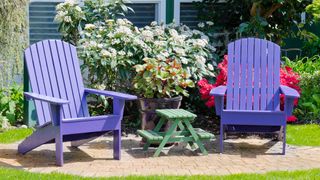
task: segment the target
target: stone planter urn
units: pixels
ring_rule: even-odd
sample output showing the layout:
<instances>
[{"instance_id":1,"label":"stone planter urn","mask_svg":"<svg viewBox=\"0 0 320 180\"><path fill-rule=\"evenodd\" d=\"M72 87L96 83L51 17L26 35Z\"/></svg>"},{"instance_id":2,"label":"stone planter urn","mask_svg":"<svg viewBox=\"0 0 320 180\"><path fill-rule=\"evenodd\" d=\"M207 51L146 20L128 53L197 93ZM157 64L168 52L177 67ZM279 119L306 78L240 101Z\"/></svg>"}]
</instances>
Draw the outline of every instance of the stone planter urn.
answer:
<instances>
[{"instance_id":1,"label":"stone planter urn","mask_svg":"<svg viewBox=\"0 0 320 180\"><path fill-rule=\"evenodd\" d=\"M178 97L168 98L139 98L140 111L142 120L141 127L142 130L150 130L154 129L155 126L159 120L159 117L156 116L155 110L158 109L177 109L181 106L182 96L176 96ZM170 125L168 122L166 125L162 130L166 130Z\"/></svg>"}]
</instances>

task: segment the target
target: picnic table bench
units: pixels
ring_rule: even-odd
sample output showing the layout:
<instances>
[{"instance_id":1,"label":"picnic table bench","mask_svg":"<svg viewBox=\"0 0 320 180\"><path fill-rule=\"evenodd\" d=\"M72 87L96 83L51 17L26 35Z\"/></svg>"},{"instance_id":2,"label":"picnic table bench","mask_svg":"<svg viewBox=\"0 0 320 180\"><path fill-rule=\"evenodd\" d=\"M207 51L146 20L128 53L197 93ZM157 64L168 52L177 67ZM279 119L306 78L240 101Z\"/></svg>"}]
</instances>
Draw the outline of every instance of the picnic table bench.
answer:
<instances>
[{"instance_id":1,"label":"picnic table bench","mask_svg":"<svg viewBox=\"0 0 320 180\"><path fill-rule=\"evenodd\" d=\"M197 116L194 114L183 109L159 109L155 112L160 118L159 122L153 130L138 130L137 132L141 137L145 138L147 142L145 144L143 148L144 150L148 150L149 146L153 143L161 143L154 154L154 158L158 156L164 147L166 143L181 142L188 142L192 149L195 149L197 144L202 154L206 155L208 154L202 143L203 140L209 140L215 137L214 135L199 128L193 128L190 122L194 120ZM166 121L171 121L171 125L168 130L164 132L160 132L161 127L165 124ZM179 126L179 131L176 130Z\"/></svg>"}]
</instances>

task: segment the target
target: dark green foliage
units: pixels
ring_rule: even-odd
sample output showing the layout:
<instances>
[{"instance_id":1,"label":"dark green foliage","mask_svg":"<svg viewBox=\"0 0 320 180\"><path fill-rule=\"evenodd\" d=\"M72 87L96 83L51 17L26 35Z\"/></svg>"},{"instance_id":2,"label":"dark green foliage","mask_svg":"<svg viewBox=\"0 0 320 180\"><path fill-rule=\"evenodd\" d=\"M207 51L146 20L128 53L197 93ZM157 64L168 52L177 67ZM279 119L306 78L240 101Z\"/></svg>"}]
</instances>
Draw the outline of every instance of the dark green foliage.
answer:
<instances>
[{"instance_id":1,"label":"dark green foliage","mask_svg":"<svg viewBox=\"0 0 320 180\"><path fill-rule=\"evenodd\" d=\"M303 52L306 56L311 57L315 55L319 55L320 53L320 37L313 33L306 30L303 30L299 32L300 37L304 40L304 44L302 48Z\"/></svg>"},{"instance_id":2,"label":"dark green foliage","mask_svg":"<svg viewBox=\"0 0 320 180\"><path fill-rule=\"evenodd\" d=\"M302 49L305 55L309 57L311 57L315 55L319 55L320 53L320 36L319 38L320 33L319 29L313 32L311 32L306 29L299 31L299 34L300 38L304 40L304 44ZM312 4L310 4L306 7L306 11L311 18L313 18L313 21L309 24L311 25L315 25L314 22L316 23L320 23L320 0L314 0Z\"/></svg>"},{"instance_id":3,"label":"dark green foliage","mask_svg":"<svg viewBox=\"0 0 320 180\"><path fill-rule=\"evenodd\" d=\"M213 21L215 24L214 28L219 32L226 31L230 32L230 40L236 39L240 36L244 37L251 36L265 38L274 42L281 43L283 38L289 37L295 35L291 28L295 25L300 22L301 17L300 14L304 11L306 6L312 2L311 0L302 0L298 1L294 0L268 0L264 1L254 0L228 0L222 3L220 0L205 0L202 2L197 3L199 10L199 17L201 21Z\"/></svg>"}]
</instances>

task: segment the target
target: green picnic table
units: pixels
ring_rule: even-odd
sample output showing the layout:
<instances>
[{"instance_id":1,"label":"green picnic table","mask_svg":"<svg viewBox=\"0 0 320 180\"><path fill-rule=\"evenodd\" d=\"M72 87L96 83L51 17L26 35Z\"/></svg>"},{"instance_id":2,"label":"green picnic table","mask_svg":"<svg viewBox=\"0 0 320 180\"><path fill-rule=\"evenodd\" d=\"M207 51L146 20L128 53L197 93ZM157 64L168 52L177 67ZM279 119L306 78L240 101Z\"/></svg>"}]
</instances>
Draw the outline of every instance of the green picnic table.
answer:
<instances>
[{"instance_id":1,"label":"green picnic table","mask_svg":"<svg viewBox=\"0 0 320 180\"><path fill-rule=\"evenodd\" d=\"M194 114L183 109L159 109L155 112L160 118L159 122L153 130L138 130L137 133L142 137L146 139L146 142L143 148L144 150L148 150L149 146L153 143L161 143L154 154L154 158L155 157L159 156L166 143L181 142L188 142L192 149L195 149L197 144L203 155L207 155L208 154L202 143L203 140L208 140L214 138L214 135L199 128L193 128L190 122L194 120L197 116ZM165 124L166 121L171 121L171 124L168 130L164 132L160 132L161 127ZM179 131L176 130L179 126Z\"/></svg>"}]
</instances>

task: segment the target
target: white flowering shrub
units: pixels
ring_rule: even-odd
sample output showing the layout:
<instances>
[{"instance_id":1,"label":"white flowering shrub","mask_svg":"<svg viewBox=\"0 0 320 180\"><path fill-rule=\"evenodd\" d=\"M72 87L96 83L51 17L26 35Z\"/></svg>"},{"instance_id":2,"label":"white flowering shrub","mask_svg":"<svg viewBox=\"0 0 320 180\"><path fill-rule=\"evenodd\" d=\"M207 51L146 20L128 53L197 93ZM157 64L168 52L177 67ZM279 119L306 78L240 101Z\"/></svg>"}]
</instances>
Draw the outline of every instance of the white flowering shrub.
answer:
<instances>
[{"instance_id":1,"label":"white flowering shrub","mask_svg":"<svg viewBox=\"0 0 320 180\"><path fill-rule=\"evenodd\" d=\"M88 73L88 81L96 85L104 84L106 88L115 90L121 87L130 87L130 80L132 76L133 66L134 65L142 61L145 52L149 50L147 45L141 40L139 40L139 30L132 25L132 23L125 19L119 19L117 20L108 20L103 24L96 25L92 24L87 24L81 34L82 38L79 42L78 48L80 57L83 61L83 67Z\"/></svg>"},{"instance_id":2,"label":"white flowering shrub","mask_svg":"<svg viewBox=\"0 0 320 180\"><path fill-rule=\"evenodd\" d=\"M103 23L90 24L86 24L84 29L81 33L82 38L79 42L79 55L84 61L83 67L88 73L88 80L94 84L105 84L107 89L121 89L132 90L132 84L134 76L139 76L144 73L136 71L136 67L141 67L146 63L145 59L155 59L158 64L169 64L173 62L180 65L189 78L194 83L199 80L204 76L213 76L214 66L210 63L211 54L215 49L208 44L208 37L201 32L196 30L192 31L186 26L165 25L154 22L149 26L140 29L134 26L131 22L126 19L118 19L116 20L108 20ZM159 95L160 91L154 90L155 95L148 93L148 97L161 97L165 96L170 97L171 95L166 94ZM165 84L160 85L152 88L161 89ZM143 90L139 89L139 95L144 95ZM142 87L147 85L135 85L135 87ZM187 94L184 90L180 92L186 96ZM147 75L143 75L143 78L147 78ZM145 82L140 79L139 82ZM190 86L182 86L186 88Z\"/></svg>"},{"instance_id":3,"label":"white flowering shrub","mask_svg":"<svg viewBox=\"0 0 320 180\"><path fill-rule=\"evenodd\" d=\"M79 6L78 1L76 0L66 0L65 2L57 5L56 8L57 13L55 17L55 21L59 23L59 33L60 31L64 40L76 45L80 37L79 32L83 29L86 24L91 23L98 23L103 22L108 19L114 19L118 16L124 16L128 10L134 11L130 8L124 5L128 0L107 0L109 1L101 0L85 0L83 6Z\"/></svg>"},{"instance_id":4,"label":"white flowering shrub","mask_svg":"<svg viewBox=\"0 0 320 180\"><path fill-rule=\"evenodd\" d=\"M76 43L79 38L78 28L80 27L81 22L85 20L85 14L75 1L67 0L66 2L58 4L56 8L57 13L55 17L55 21L59 23L59 32L61 32L63 39L74 44Z\"/></svg>"}]
</instances>

